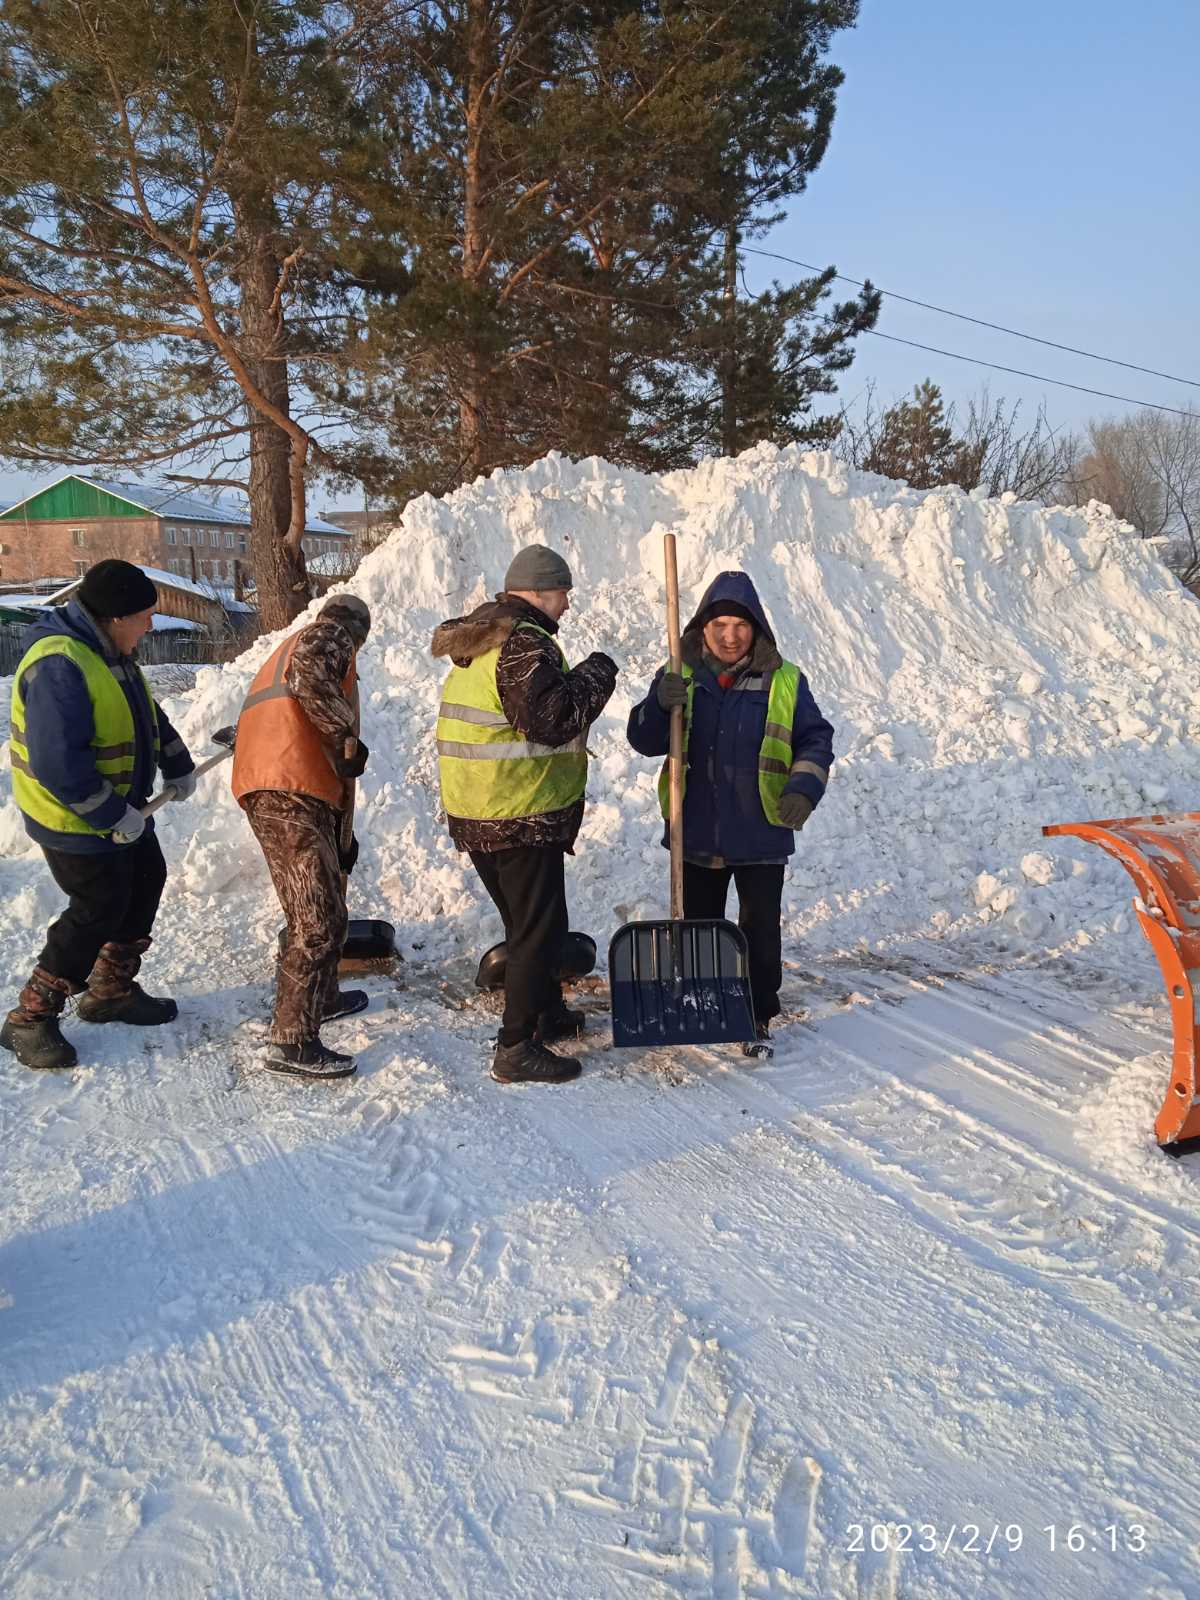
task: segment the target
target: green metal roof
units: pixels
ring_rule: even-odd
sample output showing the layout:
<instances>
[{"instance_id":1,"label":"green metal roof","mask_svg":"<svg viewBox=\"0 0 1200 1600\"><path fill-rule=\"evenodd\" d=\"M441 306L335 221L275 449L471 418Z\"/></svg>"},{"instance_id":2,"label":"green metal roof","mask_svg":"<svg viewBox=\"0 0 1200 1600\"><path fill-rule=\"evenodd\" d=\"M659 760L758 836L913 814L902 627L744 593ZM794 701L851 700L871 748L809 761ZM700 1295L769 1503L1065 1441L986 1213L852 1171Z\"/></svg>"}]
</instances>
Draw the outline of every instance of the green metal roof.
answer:
<instances>
[{"instance_id":1,"label":"green metal roof","mask_svg":"<svg viewBox=\"0 0 1200 1600\"><path fill-rule=\"evenodd\" d=\"M103 518L139 520L149 517L171 521L213 524L250 529L248 506L221 501L212 502L168 484L113 482L78 473L68 475L0 512L0 523ZM340 543L352 543L351 531L309 515L304 531L310 535L335 536Z\"/></svg>"},{"instance_id":2,"label":"green metal roof","mask_svg":"<svg viewBox=\"0 0 1200 1600\"><path fill-rule=\"evenodd\" d=\"M99 489L79 477L66 477L0 515L0 521L35 521L76 518L145 518L146 511L130 502Z\"/></svg>"}]
</instances>

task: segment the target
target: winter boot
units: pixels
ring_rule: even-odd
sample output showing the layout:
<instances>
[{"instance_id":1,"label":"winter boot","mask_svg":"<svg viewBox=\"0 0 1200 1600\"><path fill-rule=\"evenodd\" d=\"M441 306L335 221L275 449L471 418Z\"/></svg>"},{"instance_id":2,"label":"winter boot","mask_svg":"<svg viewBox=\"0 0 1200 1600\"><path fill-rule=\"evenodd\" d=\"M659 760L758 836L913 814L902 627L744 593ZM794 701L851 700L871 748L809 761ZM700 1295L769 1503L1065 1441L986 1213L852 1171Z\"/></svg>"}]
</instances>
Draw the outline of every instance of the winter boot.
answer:
<instances>
[{"instance_id":1,"label":"winter boot","mask_svg":"<svg viewBox=\"0 0 1200 1600\"><path fill-rule=\"evenodd\" d=\"M332 1080L351 1076L356 1070L356 1064L352 1056L332 1051L317 1038L297 1044L271 1043L263 1055L263 1064L269 1071L316 1080Z\"/></svg>"},{"instance_id":2,"label":"winter boot","mask_svg":"<svg viewBox=\"0 0 1200 1600\"><path fill-rule=\"evenodd\" d=\"M755 1040L743 1042L741 1046L742 1052L745 1056L761 1059L772 1059L774 1054L773 1047L770 1042L769 1024L765 1022L756 1022L755 1027Z\"/></svg>"},{"instance_id":3,"label":"winter boot","mask_svg":"<svg viewBox=\"0 0 1200 1600\"><path fill-rule=\"evenodd\" d=\"M492 1068L492 1077L502 1083L555 1083L568 1081L579 1076L583 1068L578 1059L554 1054L537 1037L509 1045L497 1043Z\"/></svg>"},{"instance_id":4,"label":"winter boot","mask_svg":"<svg viewBox=\"0 0 1200 1600\"><path fill-rule=\"evenodd\" d=\"M339 991L336 998L327 1002L322 1014L322 1022L330 1021L366 1010L369 1004L369 996L366 991L353 989Z\"/></svg>"},{"instance_id":5,"label":"winter boot","mask_svg":"<svg viewBox=\"0 0 1200 1600\"><path fill-rule=\"evenodd\" d=\"M545 1045L566 1038L576 1037L584 1031L586 1017L583 1010L569 1008L560 1000L558 1006L539 1015L536 1035Z\"/></svg>"},{"instance_id":6,"label":"winter boot","mask_svg":"<svg viewBox=\"0 0 1200 1600\"><path fill-rule=\"evenodd\" d=\"M78 1001L77 1013L82 1020L92 1023L121 1022L137 1026L155 1026L171 1022L177 1017L178 1009L174 999L158 998L147 995L134 980L140 968L142 955L152 941L145 939L129 943L106 942L99 953L88 980L87 992Z\"/></svg>"},{"instance_id":7,"label":"winter boot","mask_svg":"<svg viewBox=\"0 0 1200 1600\"><path fill-rule=\"evenodd\" d=\"M58 1021L69 995L76 992L76 985L37 966L18 998L18 1006L9 1013L0 1031L0 1046L12 1052L22 1064L35 1069L63 1069L73 1067L77 1061L76 1049L61 1034Z\"/></svg>"}]
</instances>

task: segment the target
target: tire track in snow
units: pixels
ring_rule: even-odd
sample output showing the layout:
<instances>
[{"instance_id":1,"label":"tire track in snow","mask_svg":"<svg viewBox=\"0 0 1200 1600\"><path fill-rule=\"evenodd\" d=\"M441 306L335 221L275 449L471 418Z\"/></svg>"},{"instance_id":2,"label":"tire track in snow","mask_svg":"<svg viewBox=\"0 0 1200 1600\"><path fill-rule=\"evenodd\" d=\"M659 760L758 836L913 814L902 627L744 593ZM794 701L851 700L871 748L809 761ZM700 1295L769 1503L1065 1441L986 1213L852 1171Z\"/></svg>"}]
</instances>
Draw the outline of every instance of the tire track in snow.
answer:
<instances>
[{"instance_id":1,"label":"tire track in snow","mask_svg":"<svg viewBox=\"0 0 1200 1600\"><path fill-rule=\"evenodd\" d=\"M997 1266L1015 1280L1070 1299L1064 1301L1115 1333L1149 1317L1156 1326L1156 1340L1146 1351L1181 1382L1192 1363L1193 1340L1175 1332L1179 1318L1153 1303L1174 1280L1193 1283L1200 1274L1200 1234L1178 1222L1173 1208L1150 1205L1006 1135L992 1123L876 1067L863 1051L821 1039L821 1049L851 1063L861 1078L877 1086L876 1092L853 1105L853 1117L801 1105L782 1088L782 1066L739 1076L717 1072L713 1086L769 1120L812 1129L817 1140L834 1137L864 1173L871 1167L901 1182L906 1203L961 1231L969 1249L994 1248ZM1104 1205L1110 1224L1097 1236L1092 1219L1098 1200ZM872 1023L885 1031L904 1031L889 1015Z\"/></svg>"},{"instance_id":2,"label":"tire track in snow","mask_svg":"<svg viewBox=\"0 0 1200 1600\"><path fill-rule=\"evenodd\" d=\"M753 1098L755 1091L740 1095L745 1085L762 1083L765 1091L767 1079L778 1080L785 1062L779 1061L774 1068L745 1068L716 1053L691 1050L685 1053L693 1081L684 1091L667 1091L665 1097L654 1081L658 1060L642 1054L639 1069L623 1068L619 1075L625 1082L643 1082L652 1095L639 1114L659 1118L664 1098L677 1102L674 1115L661 1143L654 1137L644 1136L641 1126L632 1127L633 1147L628 1153L631 1164L640 1171L657 1158L671 1163L672 1178L679 1190L661 1198L668 1211L686 1210L691 1184L679 1181L687 1169L686 1161L681 1168L677 1152L688 1147L694 1134L701 1136L706 1125L715 1132L713 1121L689 1103L713 1087L743 1100L742 1110L752 1108L773 1123L786 1124L799 1112L809 1114L819 1143L826 1125L807 1103L811 1099L821 1100L822 1095L810 1096L802 1084L800 1094L791 1098L776 1085L770 1092L778 1095L777 1103L768 1107ZM1106 1427L1106 1376L1109 1358L1096 1353L1106 1346L1127 1349L1132 1328L1140 1318L1141 1307L1123 1290L1115 1321L1098 1314L1093 1319L1093 1336L1081 1339L1079 1346L1081 1365L1079 1379L1091 1393L1083 1402L1087 1425L1102 1437ZM1013 1279L1025 1288L1036 1287L1042 1300L1050 1305L1063 1304L1060 1287L1046 1280L1057 1241L1049 1239L1046 1260L1034 1268L1023 1267L1023 1275ZM893 1557L868 1558L869 1572L862 1572L863 1593L896 1593L898 1565ZM1160 1493L1168 1532L1173 1519L1176 1534L1184 1524L1176 1486L1165 1480L1155 1483L1147 1498L1151 1500ZM922 1228L933 1227L935 1237L940 1236L939 1255L953 1249L964 1224L962 1217L947 1229L932 1216L921 1218L913 1216ZM907 1206L913 1190L925 1179L904 1172L899 1190L890 1184L879 1190L881 1198ZM886 1117L880 1119L879 1135L882 1142L890 1132L903 1129L911 1120L903 1108L911 1103L907 1098L893 1107L891 1130ZM842 1149L849 1160L848 1171L854 1172L859 1180L870 1181L871 1173L864 1170L860 1156L842 1144L831 1126L833 1150ZM916 1267L917 1277L927 1281L930 1295L939 1299L951 1292L951 1279L926 1272ZM972 1307L971 1314L986 1320L993 1314L986 1289L965 1298L963 1303ZM594 1131L597 1169L601 1174L605 1169L603 1146L608 1129L601 1123ZM985 1275L997 1270L1011 1276L1010 1269L1002 1260L986 1255L978 1262ZM1164 1353L1163 1375L1183 1382L1187 1369L1181 1364L1172 1368L1172 1358ZM647 1559L644 1571L664 1581L665 1568L659 1558ZM856 1070L870 1069L872 1083L890 1080L870 1063L855 1063ZM743 1277L752 1274L760 1285L767 1285L769 1274L755 1273L744 1263L738 1264ZM588 1125L598 1106L594 1100L583 1108L583 1122ZM871 1147L869 1162L879 1162L881 1149L886 1152L886 1143ZM838 1584L855 1585L859 1580L848 1573L839 1575ZM1069 1259L1060 1263L1068 1278L1077 1271L1074 1264ZM989 1204L985 1186L985 1193L978 1197L978 1211L985 1212ZM1093 1264L1087 1262L1079 1266L1078 1277L1082 1283ZM604 1052L593 1049L582 1052L592 1060L602 1060ZM711 1180L701 1180L697 1193L712 1192ZM1047 1178L1054 1166L1047 1161L1036 1177ZM627 1565L632 1558L628 1550L613 1555ZM1002 1173L1011 1182L1013 1168L1002 1160ZM1151 1216L1136 1218L1139 1227L1157 1221ZM1022 1152L1017 1143L1001 1135L1006 1144L1012 1144L1015 1155ZM787 1127L789 1143L796 1139L796 1127ZM1120 1211L1122 1197L1105 1193L1109 1201L1115 1200ZM676 1513L662 1511L664 1527ZM548 1130L555 1119L548 1112L543 1122ZM839 1586L836 1592L856 1593L856 1588ZM1184 1436L1175 1441L1175 1448L1187 1448ZM1041 1159L1038 1152L1025 1152L1036 1164ZM820 1029L814 1035L814 1044L824 1043ZM935 1166L942 1153L934 1149L932 1162ZM672 1081L679 1082L679 1075L671 1064ZM949 1107L941 1107L943 1118L949 1115ZM747 1174L738 1183L753 1183ZM955 1283L953 1293L961 1294L961 1286ZM1014 1376L1001 1379L1001 1389ZM1041 1507L1034 1507L1029 1514L1036 1516ZM1075 1306L1075 1300L1068 1298L1065 1304ZM755 1291L751 1289L748 1298L753 1302ZM964 1221L970 1233L970 1218ZM688 1092L692 1087L699 1093L693 1095ZM737 1304L746 1297L734 1297ZM1183 1356L1177 1346L1174 1355ZM969 1418L969 1407L962 1412ZM1089 1209L1081 1203L1080 1211Z\"/></svg>"}]
</instances>

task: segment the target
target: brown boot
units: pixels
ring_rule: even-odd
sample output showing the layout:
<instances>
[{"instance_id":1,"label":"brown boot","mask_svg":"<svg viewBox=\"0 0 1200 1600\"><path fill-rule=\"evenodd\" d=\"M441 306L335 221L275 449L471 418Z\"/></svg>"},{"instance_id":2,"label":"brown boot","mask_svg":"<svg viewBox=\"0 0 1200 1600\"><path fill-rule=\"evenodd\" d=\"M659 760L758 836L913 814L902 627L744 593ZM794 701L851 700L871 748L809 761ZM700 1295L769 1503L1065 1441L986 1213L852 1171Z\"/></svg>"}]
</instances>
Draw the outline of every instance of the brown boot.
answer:
<instances>
[{"instance_id":1,"label":"brown boot","mask_svg":"<svg viewBox=\"0 0 1200 1600\"><path fill-rule=\"evenodd\" d=\"M109 942L102 947L88 980L87 991L77 1004L77 1013L82 1020L93 1023L120 1022L140 1026L154 1026L174 1021L178 1013L174 999L160 999L147 995L134 980L140 968L142 955L152 942L148 938L130 943Z\"/></svg>"},{"instance_id":2,"label":"brown boot","mask_svg":"<svg viewBox=\"0 0 1200 1600\"><path fill-rule=\"evenodd\" d=\"M17 1007L10 1011L0 1031L0 1046L12 1052L22 1064L35 1069L61 1069L73 1067L77 1061L76 1049L61 1034L58 1021L69 995L78 991L75 984L38 966L19 995Z\"/></svg>"}]
</instances>

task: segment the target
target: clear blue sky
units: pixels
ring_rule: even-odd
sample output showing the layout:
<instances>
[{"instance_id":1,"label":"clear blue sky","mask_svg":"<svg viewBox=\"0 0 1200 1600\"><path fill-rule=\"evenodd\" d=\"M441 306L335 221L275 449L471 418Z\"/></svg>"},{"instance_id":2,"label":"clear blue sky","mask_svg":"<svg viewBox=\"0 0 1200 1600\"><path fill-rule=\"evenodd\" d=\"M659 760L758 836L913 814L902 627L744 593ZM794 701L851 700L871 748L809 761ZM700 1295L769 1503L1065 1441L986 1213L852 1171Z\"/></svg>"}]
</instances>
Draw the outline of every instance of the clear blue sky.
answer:
<instances>
[{"instance_id":1,"label":"clear blue sky","mask_svg":"<svg viewBox=\"0 0 1200 1600\"><path fill-rule=\"evenodd\" d=\"M1200 382L1196 289L1200 268L1200 170L1196 138L1197 72L1200 67L1200 7L1195 0L1012 0L984 5L975 0L862 0L859 27L836 38L833 54L846 73L829 153L808 187L763 246L917 298ZM1200 404L1200 390L1089 361L885 300L880 331L1123 395L1170 405ZM867 338L841 385L848 400L871 378L888 400L930 375L950 397L966 397L987 379L993 395L1020 399L1033 410L1044 396L1051 420L1072 427L1122 406ZM795 269L749 257L750 286Z\"/></svg>"},{"instance_id":2,"label":"clear blue sky","mask_svg":"<svg viewBox=\"0 0 1200 1600\"><path fill-rule=\"evenodd\" d=\"M1200 66L1200 4L1195 0L1004 0L863 0L858 28L835 39L834 57L847 73L826 161L764 245L878 285L1064 342L1200 380L1196 285L1200 272L1200 169L1196 135L1197 71ZM1175 405L1200 402L1200 391L1067 355L886 300L879 328L888 333L1140 399ZM965 398L987 380L994 396L1019 397L1032 412L1043 397L1052 421L1070 427L1123 407L865 337L841 390L851 400L871 378L887 401L931 375L951 398ZM750 257L746 278L753 288L794 269ZM44 476L0 474L0 499L17 498Z\"/></svg>"}]
</instances>

